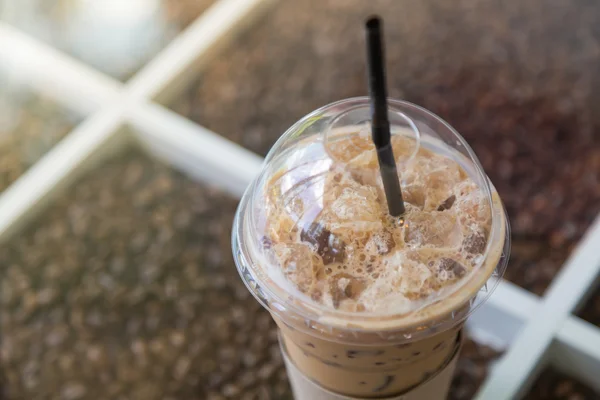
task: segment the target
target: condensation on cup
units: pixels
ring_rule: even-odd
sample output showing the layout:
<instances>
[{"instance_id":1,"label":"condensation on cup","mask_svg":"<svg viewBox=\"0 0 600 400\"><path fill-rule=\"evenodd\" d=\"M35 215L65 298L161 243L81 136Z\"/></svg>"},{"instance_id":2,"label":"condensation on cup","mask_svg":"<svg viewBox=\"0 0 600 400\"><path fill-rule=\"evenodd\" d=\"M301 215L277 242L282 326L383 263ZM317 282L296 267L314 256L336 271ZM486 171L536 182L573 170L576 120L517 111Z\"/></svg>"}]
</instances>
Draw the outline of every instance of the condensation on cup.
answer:
<instances>
[{"instance_id":1,"label":"condensation on cup","mask_svg":"<svg viewBox=\"0 0 600 400\"><path fill-rule=\"evenodd\" d=\"M242 199L235 217L232 242L235 261L243 281L258 301L270 312L280 329L280 341L296 400L388 398L392 399L445 398L461 343L461 329L466 318L491 294L505 270L510 249L509 226L500 198L465 140L439 117L411 103L389 100L392 143L407 212L400 219L389 215L370 129L368 98L353 98L330 104L304 117L287 131L269 152L259 176L252 182Z\"/></svg>"}]
</instances>

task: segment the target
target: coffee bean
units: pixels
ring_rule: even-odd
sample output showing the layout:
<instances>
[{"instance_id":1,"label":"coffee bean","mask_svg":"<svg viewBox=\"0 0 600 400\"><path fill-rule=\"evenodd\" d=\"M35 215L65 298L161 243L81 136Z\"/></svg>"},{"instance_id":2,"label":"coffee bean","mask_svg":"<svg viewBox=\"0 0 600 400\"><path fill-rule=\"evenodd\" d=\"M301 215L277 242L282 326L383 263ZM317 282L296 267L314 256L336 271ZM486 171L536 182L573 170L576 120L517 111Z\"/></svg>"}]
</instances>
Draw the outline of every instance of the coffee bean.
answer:
<instances>
[{"instance_id":1,"label":"coffee bean","mask_svg":"<svg viewBox=\"0 0 600 400\"><path fill-rule=\"evenodd\" d=\"M83 384L75 382L69 382L63 389L61 393L61 398L65 400L75 400L83 398L87 392L86 388Z\"/></svg>"},{"instance_id":2,"label":"coffee bean","mask_svg":"<svg viewBox=\"0 0 600 400\"><path fill-rule=\"evenodd\" d=\"M276 366L274 364L268 363L260 367L260 368L257 373L257 376L262 380L269 380L273 375L276 370Z\"/></svg>"},{"instance_id":3,"label":"coffee bean","mask_svg":"<svg viewBox=\"0 0 600 400\"><path fill-rule=\"evenodd\" d=\"M487 374L487 367L490 361L498 357L499 353L492 350L484 346L479 345L469 339L465 339L457 364L455 377L452 382L450 391L451 398L468 400L472 398Z\"/></svg>"},{"instance_id":4,"label":"coffee bean","mask_svg":"<svg viewBox=\"0 0 600 400\"><path fill-rule=\"evenodd\" d=\"M563 374L553 369L548 369L542 372L531 388L527 398L538 399L554 398L559 399L580 400L593 399L597 398L597 393L592 389L570 377Z\"/></svg>"},{"instance_id":5,"label":"coffee bean","mask_svg":"<svg viewBox=\"0 0 600 400\"><path fill-rule=\"evenodd\" d=\"M253 367L258 364L261 358L259 355L253 352L249 351L244 351L242 355L242 360L243 364L247 367Z\"/></svg>"},{"instance_id":6,"label":"coffee bean","mask_svg":"<svg viewBox=\"0 0 600 400\"><path fill-rule=\"evenodd\" d=\"M242 372L238 378L237 382L243 390L254 386L258 380L256 374L257 373L253 370L247 370L243 372Z\"/></svg>"},{"instance_id":7,"label":"coffee bean","mask_svg":"<svg viewBox=\"0 0 600 400\"><path fill-rule=\"evenodd\" d=\"M3 90L0 94L2 135L0 142L0 193L4 190L18 178L67 134L68 134L81 119L45 96L35 94L24 86L6 79L6 75L4 73L0 80Z\"/></svg>"},{"instance_id":8,"label":"coffee bean","mask_svg":"<svg viewBox=\"0 0 600 400\"><path fill-rule=\"evenodd\" d=\"M224 386L222 390L222 394L227 398L238 398L238 397L241 392L241 388L234 384L228 384Z\"/></svg>"}]
</instances>

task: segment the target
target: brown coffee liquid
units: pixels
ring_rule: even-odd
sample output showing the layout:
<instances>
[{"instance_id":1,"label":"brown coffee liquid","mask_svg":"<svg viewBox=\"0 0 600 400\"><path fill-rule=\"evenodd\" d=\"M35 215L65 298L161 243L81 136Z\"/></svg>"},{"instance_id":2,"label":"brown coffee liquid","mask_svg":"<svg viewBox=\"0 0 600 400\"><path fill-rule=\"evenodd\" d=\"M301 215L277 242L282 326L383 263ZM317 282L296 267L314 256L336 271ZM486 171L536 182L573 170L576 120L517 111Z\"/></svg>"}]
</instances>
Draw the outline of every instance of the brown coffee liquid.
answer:
<instances>
[{"instance_id":1,"label":"brown coffee liquid","mask_svg":"<svg viewBox=\"0 0 600 400\"><path fill-rule=\"evenodd\" d=\"M291 360L305 376L320 386L337 393L364 398L397 395L413 388L433 377L454 355L458 347L458 331L459 327L415 342L374 346L370 345L346 344L313 336L297 330L276 319L282 333L283 343Z\"/></svg>"}]
</instances>

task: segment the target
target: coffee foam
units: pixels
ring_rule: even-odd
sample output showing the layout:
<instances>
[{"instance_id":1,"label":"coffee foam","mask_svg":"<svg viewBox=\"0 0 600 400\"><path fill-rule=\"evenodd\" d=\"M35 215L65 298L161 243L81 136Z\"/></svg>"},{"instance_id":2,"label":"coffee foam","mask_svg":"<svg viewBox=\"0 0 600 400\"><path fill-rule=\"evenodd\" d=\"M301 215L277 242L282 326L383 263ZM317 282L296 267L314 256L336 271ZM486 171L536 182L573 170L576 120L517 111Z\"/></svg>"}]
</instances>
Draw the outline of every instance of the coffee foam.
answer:
<instances>
[{"instance_id":1,"label":"coffee foam","mask_svg":"<svg viewBox=\"0 0 600 400\"><path fill-rule=\"evenodd\" d=\"M421 147L412 160L405 159L414 143L408 138L394 137L393 146L402 176L401 184L405 198L406 211L402 221L389 216L377 164L376 154L368 138L354 135L346 139L339 139L327 149L333 161L318 157L301 166L306 171L318 171L310 176L294 175L284 170L272 177L266 185L267 199L264 211L267 228L264 240L269 244L264 250L277 272L268 274L291 291L304 293L315 302L342 311L367 312L392 311L400 313L411 311L435 301L475 269L485 252L491 221L491 211L485 195L456 162L448 157Z\"/></svg>"}]
</instances>

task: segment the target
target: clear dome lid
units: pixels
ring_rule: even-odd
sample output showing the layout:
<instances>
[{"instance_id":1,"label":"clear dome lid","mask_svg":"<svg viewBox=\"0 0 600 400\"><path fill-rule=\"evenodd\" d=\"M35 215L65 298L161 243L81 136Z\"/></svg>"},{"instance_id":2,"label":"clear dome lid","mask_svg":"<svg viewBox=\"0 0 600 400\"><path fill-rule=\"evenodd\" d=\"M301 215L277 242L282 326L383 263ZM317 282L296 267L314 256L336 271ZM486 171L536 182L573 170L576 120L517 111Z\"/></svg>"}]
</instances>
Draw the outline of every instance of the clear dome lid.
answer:
<instances>
[{"instance_id":1,"label":"clear dome lid","mask_svg":"<svg viewBox=\"0 0 600 400\"><path fill-rule=\"evenodd\" d=\"M286 132L269 152L260 174L245 193L236 216L233 239L236 262L244 280L255 296L272 312L326 329L351 327L364 330L404 330L418 326L451 326L464 319L494 289L485 283L491 276L503 274L508 253L507 224L503 208L474 154L462 137L438 117L421 108L406 102L389 101L389 114L393 149L407 212L399 219L389 216L375 149L371 139L368 98L355 98L328 105L303 118Z\"/></svg>"}]
</instances>

